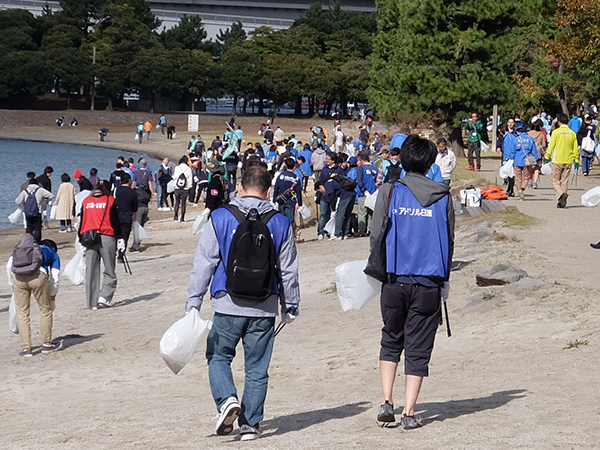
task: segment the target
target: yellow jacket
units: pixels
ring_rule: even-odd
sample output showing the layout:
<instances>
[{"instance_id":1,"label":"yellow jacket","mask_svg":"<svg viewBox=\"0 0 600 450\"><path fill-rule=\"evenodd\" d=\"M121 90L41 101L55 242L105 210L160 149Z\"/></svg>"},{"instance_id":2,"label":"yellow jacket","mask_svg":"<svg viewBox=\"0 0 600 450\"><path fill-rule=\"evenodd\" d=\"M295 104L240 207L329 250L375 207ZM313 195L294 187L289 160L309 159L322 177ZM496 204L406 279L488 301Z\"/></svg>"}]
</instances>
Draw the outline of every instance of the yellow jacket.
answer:
<instances>
[{"instance_id":1,"label":"yellow jacket","mask_svg":"<svg viewBox=\"0 0 600 450\"><path fill-rule=\"evenodd\" d=\"M568 126L563 124L552 132L549 146L546 155L546 159L550 159L557 164L571 164L579 161L579 154L578 143L576 135Z\"/></svg>"}]
</instances>

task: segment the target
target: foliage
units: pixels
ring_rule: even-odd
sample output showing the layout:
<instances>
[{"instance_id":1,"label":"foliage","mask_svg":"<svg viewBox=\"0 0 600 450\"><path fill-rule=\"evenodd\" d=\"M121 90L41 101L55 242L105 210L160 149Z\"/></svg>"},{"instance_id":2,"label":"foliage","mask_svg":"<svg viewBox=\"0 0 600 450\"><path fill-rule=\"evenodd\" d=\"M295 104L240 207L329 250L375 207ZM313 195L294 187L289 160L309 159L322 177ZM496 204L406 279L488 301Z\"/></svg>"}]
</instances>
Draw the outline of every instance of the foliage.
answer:
<instances>
[{"instance_id":1,"label":"foliage","mask_svg":"<svg viewBox=\"0 0 600 450\"><path fill-rule=\"evenodd\" d=\"M163 32L161 36L165 47L170 50L176 48L194 50L203 49L203 42L206 38L207 34L205 30L200 16L189 16L184 14L179 23L179 24Z\"/></svg>"}]
</instances>

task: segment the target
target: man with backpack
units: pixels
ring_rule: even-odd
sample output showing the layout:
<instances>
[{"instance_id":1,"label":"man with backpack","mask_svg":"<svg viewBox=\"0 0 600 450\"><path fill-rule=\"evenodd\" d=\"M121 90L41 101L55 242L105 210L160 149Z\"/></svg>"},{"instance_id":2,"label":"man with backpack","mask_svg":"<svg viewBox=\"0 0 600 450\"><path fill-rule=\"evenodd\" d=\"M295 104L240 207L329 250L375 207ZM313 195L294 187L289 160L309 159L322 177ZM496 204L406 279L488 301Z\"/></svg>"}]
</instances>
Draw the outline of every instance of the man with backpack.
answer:
<instances>
[{"instance_id":1,"label":"man with backpack","mask_svg":"<svg viewBox=\"0 0 600 450\"><path fill-rule=\"evenodd\" d=\"M52 326L54 303L59 288L60 263L56 243L50 240L44 240L39 243L27 232L20 240L10 258L9 263L13 277L8 281L13 287L17 317L18 329L23 349L18 355L25 357L33 357L31 336L30 317L30 308L31 294L35 297L40 309L40 324L43 343L40 353L51 353L61 348L62 342L52 343Z\"/></svg>"},{"instance_id":2,"label":"man with backpack","mask_svg":"<svg viewBox=\"0 0 600 450\"><path fill-rule=\"evenodd\" d=\"M241 181L241 198L233 199L231 204L213 211L198 244L187 293L186 312L200 308L210 283L210 297L214 313L213 324L207 339L206 356L208 361L210 386L219 415L216 432L219 437L230 434L237 418L242 441L260 438L260 428L268 384L268 372L274 341L276 317L280 312L283 324L291 323L297 317L300 298L298 275L298 258L293 232L289 222L284 216L276 212L268 201L271 178L267 170L260 166L251 166L245 172ZM233 380L231 365L240 339L244 348L245 378L244 392L241 403Z\"/></svg>"},{"instance_id":3,"label":"man with backpack","mask_svg":"<svg viewBox=\"0 0 600 450\"><path fill-rule=\"evenodd\" d=\"M54 198L53 194L40 186L36 178L31 178L26 189L20 192L15 201L16 204L23 209L26 220L26 232L32 234L36 241L40 242L42 238L42 213L46 208L47 204Z\"/></svg>"},{"instance_id":4,"label":"man with backpack","mask_svg":"<svg viewBox=\"0 0 600 450\"><path fill-rule=\"evenodd\" d=\"M295 231L296 226L295 221L295 212L298 206L302 206L302 182L294 172L296 164L294 158L286 158L282 166L283 170L278 176L275 182L273 196L274 200L279 206L279 212L289 219L290 223Z\"/></svg>"},{"instance_id":5,"label":"man with backpack","mask_svg":"<svg viewBox=\"0 0 600 450\"><path fill-rule=\"evenodd\" d=\"M176 221L184 222L185 220L186 209L189 192L192 186L192 172L188 165L189 159L187 155L185 155L180 158L179 163L175 169L173 176L175 183L175 199L174 216L173 220ZM181 206L181 216L179 214Z\"/></svg>"},{"instance_id":6,"label":"man with backpack","mask_svg":"<svg viewBox=\"0 0 600 450\"><path fill-rule=\"evenodd\" d=\"M400 147L394 147L391 151L388 159L383 160L377 174L376 183L376 187L379 188L383 183L387 183L391 181L396 181L401 178L402 168L400 161Z\"/></svg>"}]
</instances>

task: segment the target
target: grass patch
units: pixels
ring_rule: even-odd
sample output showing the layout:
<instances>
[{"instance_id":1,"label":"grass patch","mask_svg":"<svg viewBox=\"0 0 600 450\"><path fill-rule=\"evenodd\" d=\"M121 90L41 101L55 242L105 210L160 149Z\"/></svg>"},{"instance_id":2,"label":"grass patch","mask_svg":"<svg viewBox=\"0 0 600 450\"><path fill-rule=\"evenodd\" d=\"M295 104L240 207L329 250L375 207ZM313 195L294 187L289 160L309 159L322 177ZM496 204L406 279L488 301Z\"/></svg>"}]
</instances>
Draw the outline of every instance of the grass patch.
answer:
<instances>
[{"instance_id":1,"label":"grass patch","mask_svg":"<svg viewBox=\"0 0 600 450\"><path fill-rule=\"evenodd\" d=\"M505 234L500 232L494 231L492 238L493 241L500 242L521 242L521 241L518 237L514 236L509 236Z\"/></svg>"},{"instance_id":2,"label":"grass patch","mask_svg":"<svg viewBox=\"0 0 600 450\"><path fill-rule=\"evenodd\" d=\"M320 290L320 293L325 294L329 294L336 293L337 291L337 287L335 282L331 282L329 286L325 287Z\"/></svg>"},{"instance_id":3,"label":"grass patch","mask_svg":"<svg viewBox=\"0 0 600 450\"><path fill-rule=\"evenodd\" d=\"M489 292L488 292L483 295L483 299L484 301L488 301L494 298L498 295L496 291L491 291Z\"/></svg>"},{"instance_id":4,"label":"grass patch","mask_svg":"<svg viewBox=\"0 0 600 450\"><path fill-rule=\"evenodd\" d=\"M482 221L497 220L501 220L510 226L520 226L525 227L534 225L538 223L538 219L520 212L516 206L508 206L503 209L495 211L491 213L482 215L467 219L479 222Z\"/></svg>"},{"instance_id":5,"label":"grass patch","mask_svg":"<svg viewBox=\"0 0 600 450\"><path fill-rule=\"evenodd\" d=\"M462 188L477 182L478 185L490 185L486 178L478 172L474 171L468 171L468 162L466 158L457 158L457 164L455 169L452 174L452 178L451 183L452 188Z\"/></svg>"},{"instance_id":6,"label":"grass patch","mask_svg":"<svg viewBox=\"0 0 600 450\"><path fill-rule=\"evenodd\" d=\"M578 348L582 346L585 346L589 344L589 342L588 340L580 341L577 339L573 341L569 341L565 347L563 347L563 349L567 349Z\"/></svg>"}]
</instances>

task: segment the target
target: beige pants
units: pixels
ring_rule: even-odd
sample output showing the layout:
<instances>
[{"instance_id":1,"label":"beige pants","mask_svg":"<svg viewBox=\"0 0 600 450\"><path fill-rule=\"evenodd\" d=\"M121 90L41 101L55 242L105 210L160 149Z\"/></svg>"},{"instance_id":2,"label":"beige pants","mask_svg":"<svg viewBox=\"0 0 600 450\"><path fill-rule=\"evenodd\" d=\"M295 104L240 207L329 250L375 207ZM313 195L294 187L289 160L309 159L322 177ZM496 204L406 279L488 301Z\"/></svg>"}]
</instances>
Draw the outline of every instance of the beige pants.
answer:
<instances>
[{"instance_id":1,"label":"beige pants","mask_svg":"<svg viewBox=\"0 0 600 450\"><path fill-rule=\"evenodd\" d=\"M572 164L561 164L551 163L552 174L551 175L551 181L555 190L557 199L564 193L567 193L569 180L571 173L572 168Z\"/></svg>"},{"instance_id":2,"label":"beige pants","mask_svg":"<svg viewBox=\"0 0 600 450\"><path fill-rule=\"evenodd\" d=\"M515 176L515 186L519 192L521 190L526 190L527 186L531 181L532 175L532 171L533 167L525 166L514 166Z\"/></svg>"},{"instance_id":3,"label":"beige pants","mask_svg":"<svg viewBox=\"0 0 600 450\"><path fill-rule=\"evenodd\" d=\"M49 343L52 338L52 330L53 312L48 275L39 270L34 273L27 275L16 275L15 278L13 288L15 296L15 301L19 334L22 343L23 349L28 349L32 347L31 339L30 316L30 299L32 294L37 300L40 310L40 321L43 343Z\"/></svg>"}]
</instances>

